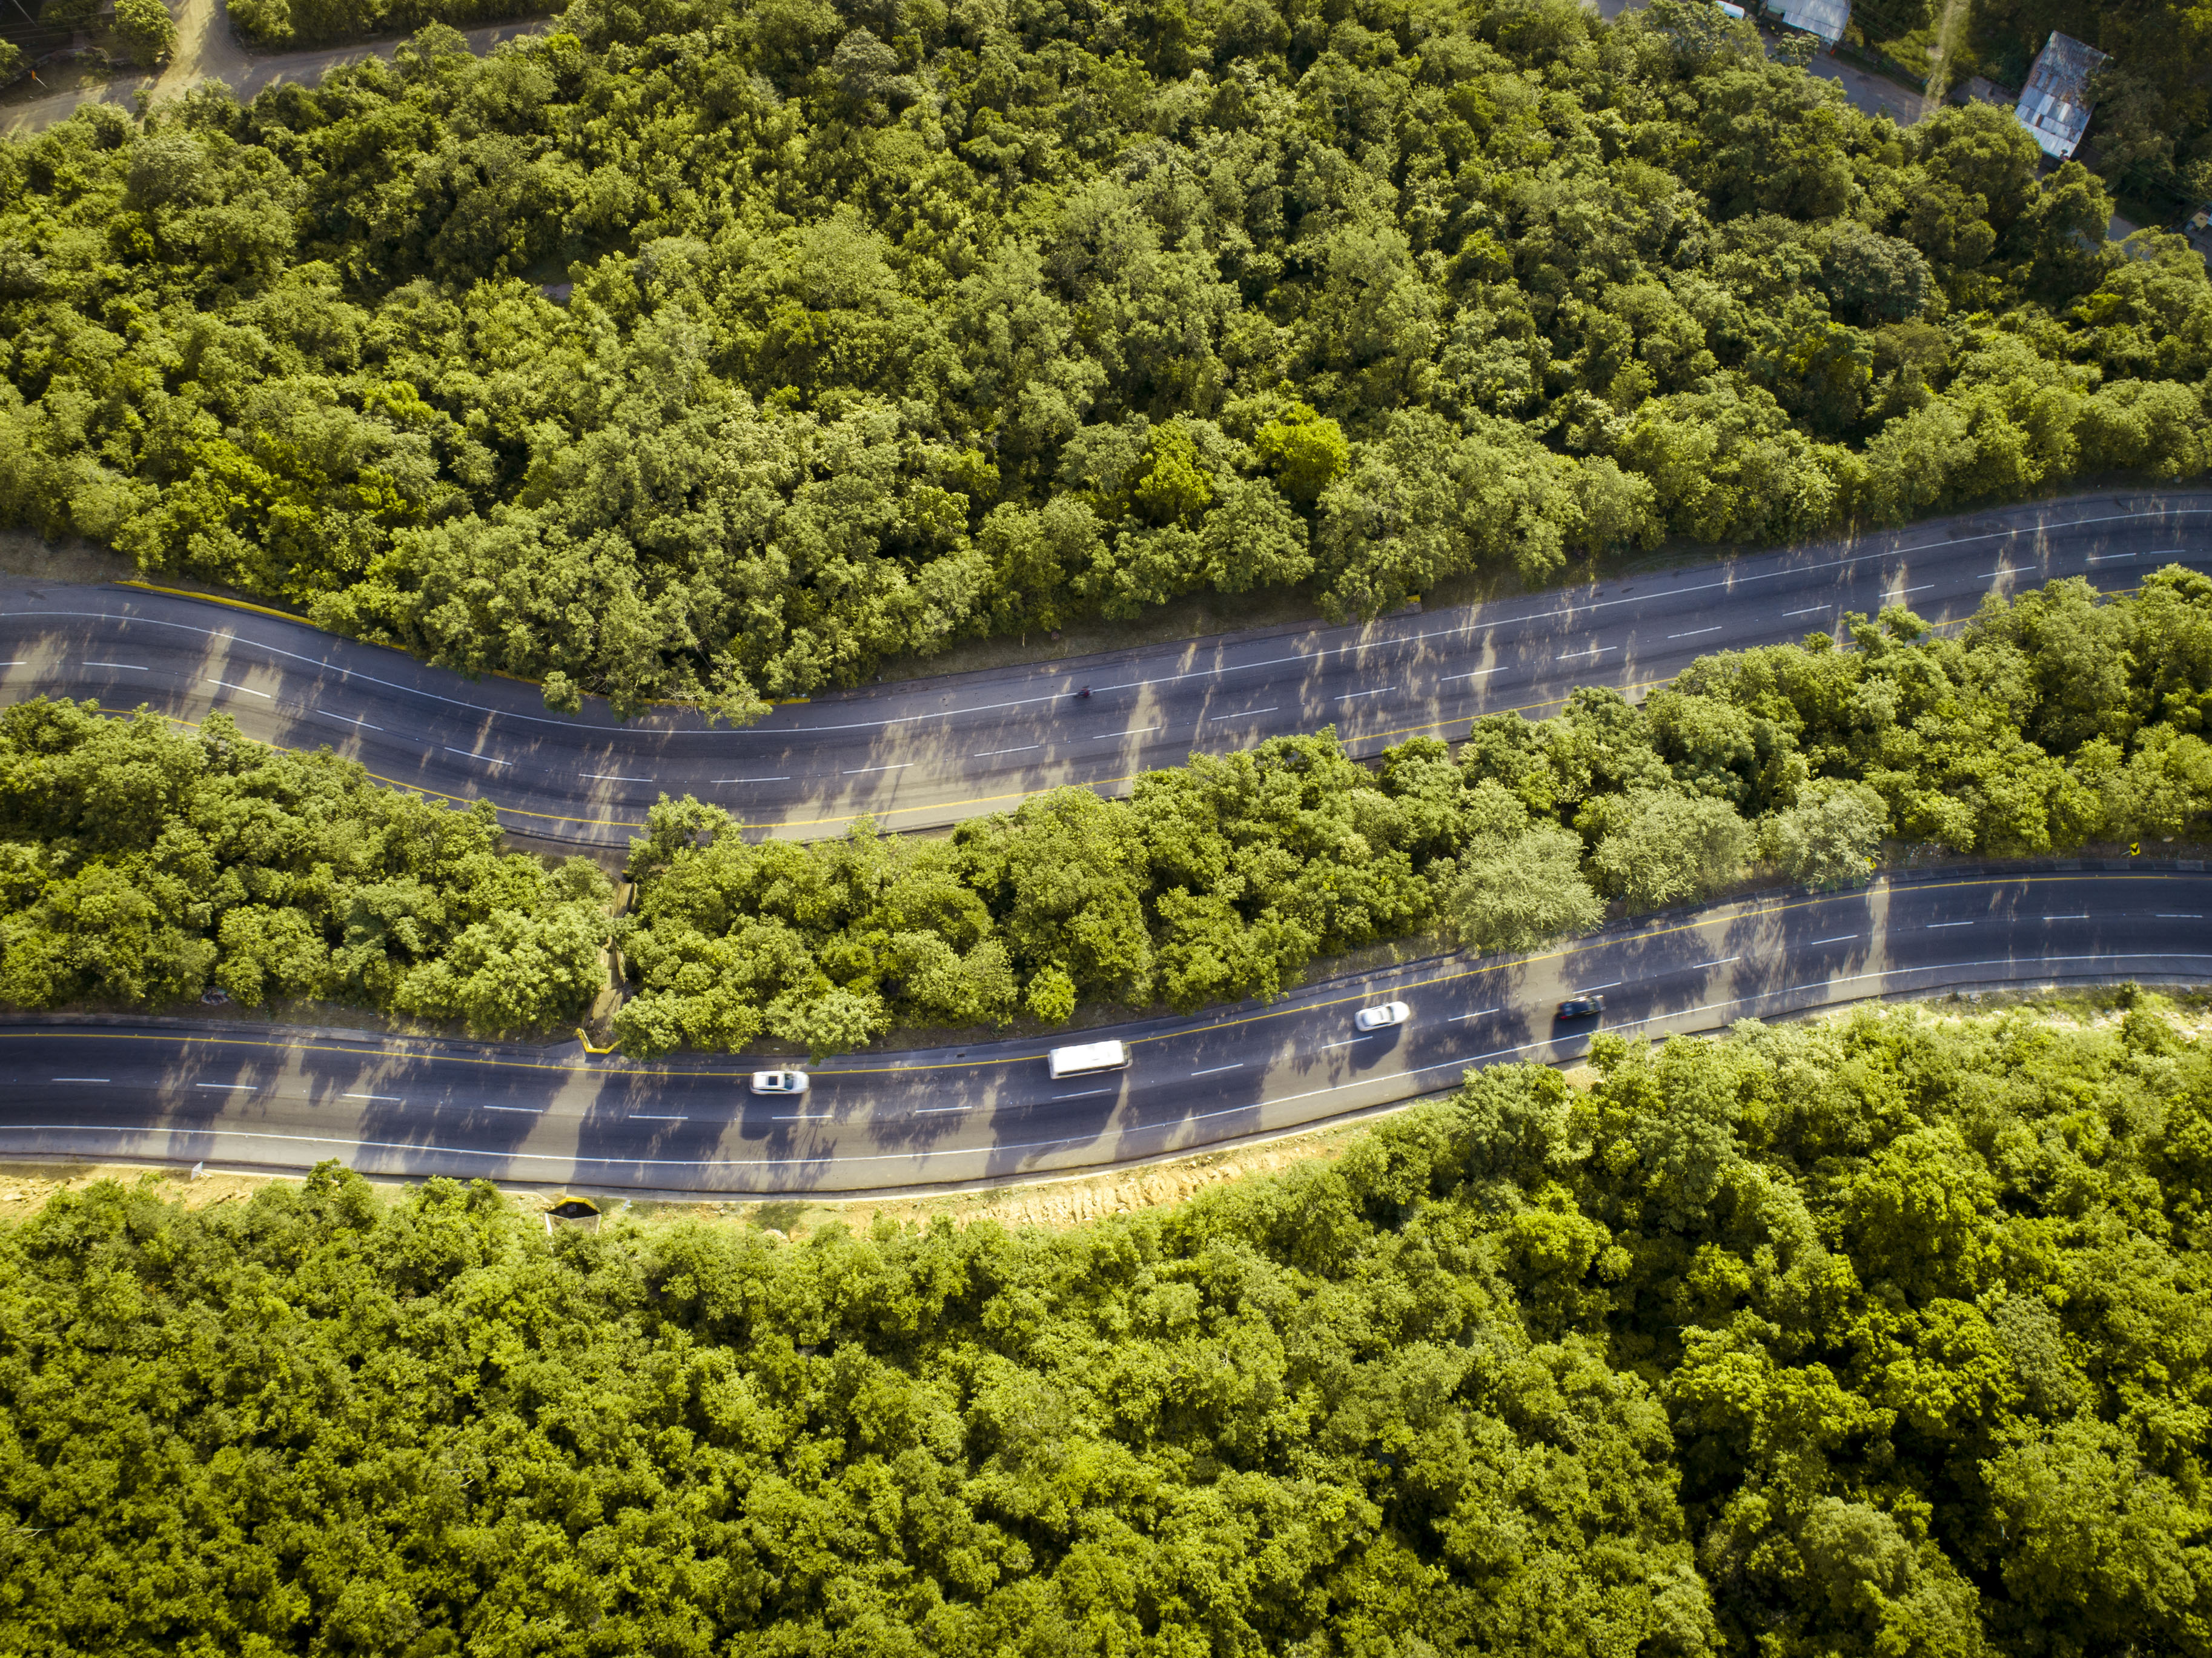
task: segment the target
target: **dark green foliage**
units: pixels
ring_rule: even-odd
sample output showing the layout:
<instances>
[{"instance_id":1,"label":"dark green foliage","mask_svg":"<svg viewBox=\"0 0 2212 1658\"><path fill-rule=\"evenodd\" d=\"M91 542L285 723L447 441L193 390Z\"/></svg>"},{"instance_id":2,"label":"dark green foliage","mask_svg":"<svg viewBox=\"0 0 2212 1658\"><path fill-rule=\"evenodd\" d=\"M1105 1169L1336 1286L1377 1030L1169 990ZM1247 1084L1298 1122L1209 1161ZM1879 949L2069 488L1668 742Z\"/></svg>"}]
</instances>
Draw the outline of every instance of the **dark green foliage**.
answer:
<instances>
[{"instance_id":1,"label":"dark green foliage","mask_svg":"<svg viewBox=\"0 0 2212 1658\"><path fill-rule=\"evenodd\" d=\"M61 1197L0 1237L0 1645L21 1654L448 1653L1354 1654L1434 1651L1929 1658L1981 1653L2205 1652L2204 1464L2212 1301L2203 1189L2212 1169L2212 1059L2142 996L2118 1027L2058 1027L2025 1013L1957 1022L1906 1010L1649 1050L1601 1037L1588 1096L1539 1067L1495 1069L1297 1172L1060 1235L878 1219L866 1237L832 1224L801 1245L690 1219L548 1235L489 1187L438 1181L389 1206L340 1169L196 1212L113 1182Z\"/></svg>"},{"instance_id":2,"label":"dark green foliage","mask_svg":"<svg viewBox=\"0 0 2212 1658\"><path fill-rule=\"evenodd\" d=\"M684 698L735 718L964 635L1134 615L1178 595L1301 584L1334 615L1370 614L1469 569L1552 576L1570 559L1678 534L1715 542L1775 539L2121 471L2182 479L2203 471L2212 297L2200 259L2170 238L2124 263L2103 244L2103 188L2077 167L2039 180L2033 143L2003 111L1948 110L1899 135L1696 0L1660 0L1610 27L1563 0L1073 6L578 0L551 33L475 61L443 27L309 88L280 83L243 108L205 88L137 124L103 105L0 151L0 519L291 601L325 623L461 667L543 680L550 700Z\"/></svg>"},{"instance_id":3,"label":"dark green foliage","mask_svg":"<svg viewBox=\"0 0 2212 1658\"><path fill-rule=\"evenodd\" d=\"M464 811L378 786L358 764L328 754L289 755L240 738L229 716L216 713L192 732L145 711L125 721L101 716L96 705L36 700L0 711L0 1000L30 1009L78 1003L155 1006L219 987L248 1007L271 998L333 999L466 1023L485 1032L533 1028L581 1012L601 987L610 883L587 859L573 859L555 872L526 855L501 853L497 817L488 802Z\"/></svg>"}]
</instances>

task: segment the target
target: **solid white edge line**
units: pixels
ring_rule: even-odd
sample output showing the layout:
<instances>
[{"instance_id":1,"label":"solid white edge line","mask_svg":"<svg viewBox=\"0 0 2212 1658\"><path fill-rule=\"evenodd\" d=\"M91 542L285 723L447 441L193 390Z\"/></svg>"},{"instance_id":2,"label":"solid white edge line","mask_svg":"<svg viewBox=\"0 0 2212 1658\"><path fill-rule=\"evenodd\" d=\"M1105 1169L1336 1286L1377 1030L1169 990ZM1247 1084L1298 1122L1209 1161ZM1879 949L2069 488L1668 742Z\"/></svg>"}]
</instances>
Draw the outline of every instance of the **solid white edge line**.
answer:
<instances>
[{"instance_id":1,"label":"solid white edge line","mask_svg":"<svg viewBox=\"0 0 2212 1658\"><path fill-rule=\"evenodd\" d=\"M133 1128L99 1129L114 1134L219 1135L306 1145L347 1146L357 1151L394 1151L503 1161L630 1168L714 1169L820 1167L822 1157L725 1159L586 1157L540 1152L484 1151L459 1147L222 1129ZM1171 1129L1218 1117L1250 1114L1264 1106L1278 1106L1356 1088L1369 1088L1440 1070L1469 1068L1484 1061L1553 1044L1545 1039L1378 1077L1361 1078L1263 1101L1183 1116L1159 1127ZM1905 975L1988 967L2016 968L2019 961L1995 958L1983 961L1884 969L1724 999L1606 1026L1618 1030L1744 1005L1822 982L1832 987ZM1089 1144L1097 1137L1085 1135L960 1149L924 1156L1000 1157L1006 1153ZM2183 952L2118 952L2039 957L2041 962L2212 961L2212 955ZM88 1124L0 1125L0 1133L86 1133ZM913 1152L855 1153L840 1159L847 1163L915 1161Z\"/></svg>"}]
</instances>

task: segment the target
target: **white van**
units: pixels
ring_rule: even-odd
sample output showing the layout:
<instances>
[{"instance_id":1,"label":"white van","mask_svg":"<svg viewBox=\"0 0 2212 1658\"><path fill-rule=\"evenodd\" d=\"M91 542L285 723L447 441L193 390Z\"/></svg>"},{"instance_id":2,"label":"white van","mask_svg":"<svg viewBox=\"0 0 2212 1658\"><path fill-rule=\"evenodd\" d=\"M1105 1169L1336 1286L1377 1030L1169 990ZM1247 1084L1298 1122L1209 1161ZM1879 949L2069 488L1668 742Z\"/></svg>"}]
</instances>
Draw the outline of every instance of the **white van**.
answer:
<instances>
[{"instance_id":1,"label":"white van","mask_svg":"<svg viewBox=\"0 0 2212 1658\"><path fill-rule=\"evenodd\" d=\"M1128 1068L1132 1060L1127 1045L1118 1041L1061 1047L1049 1051L1048 1057L1049 1073L1054 1079L1099 1072Z\"/></svg>"}]
</instances>

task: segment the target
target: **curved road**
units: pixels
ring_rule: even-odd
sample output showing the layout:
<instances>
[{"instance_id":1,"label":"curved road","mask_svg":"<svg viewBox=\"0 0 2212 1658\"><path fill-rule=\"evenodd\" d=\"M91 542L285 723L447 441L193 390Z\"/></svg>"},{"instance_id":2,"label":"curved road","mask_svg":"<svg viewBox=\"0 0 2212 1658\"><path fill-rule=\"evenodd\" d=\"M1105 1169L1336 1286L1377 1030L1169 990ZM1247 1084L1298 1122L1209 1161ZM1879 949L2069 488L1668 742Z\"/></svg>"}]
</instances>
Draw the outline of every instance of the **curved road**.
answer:
<instances>
[{"instance_id":1,"label":"curved road","mask_svg":"<svg viewBox=\"0 0 2212 1658\"><path fill-rule=\"evenodd\" d=\"M799 1102L751 1098L732 1064L637 1066L580 1053L159 1021L38 1021L0 1028L0 1156L80 1157L299 1169L328 1157L384 1175L453 1175L528 1183L720 1195L880 1191L1030 1176L1181 1151L1387 1106L1453 1086L1465 1069L1510 1060L1571 1059L1587 1042L1589 1026L1556 1023L1550 1011L1569 988L1603 988L1608 1028L1637 1035L1704 1030L1871 997L1950 987L2122 978L2212 980L2212 876L2178 870L1970 877L1884 883L1851 894L1762 898L1614 930L1531 957L1437 961L1312 987L1282 1002L1084 1035L1133 1043L1130 1071L1053 1082L1036 1042L849 1059L817 1068L812 1091ZM1361 1039L1351 1023L1356 1007L1395 996L1414 1009L1407 1026Z\"/></svg>"},{"instance_id":2,"label":"curved road","mask_svg":"<svg viewBox=\"0 0 2212 1658\"><path fill-rule=\"evenodd\" d=\"M2081 496L1921 525L1899 531L1608 580L1595 586L1349 627L1278 630L838 695L777 708L754 727L714 729L690 711L663 711L623 724L594 701L576 719L547 712L532 686L497 677L475 681L269 614L132 588L0 580L0 702L47 694L153 708L191 720L222 708L251 736L294 747L333 746L390 783L463 801L490 797L510 829L546 841L618 848L659 794L696 794L750 825L793 835L836 833L865 812L898 829L943 825L1065 783L1120 791L1136 772L1331 724L1363 756L1415 733L1451 734L1474 715L1507 708L1544 713L1576 686L1660 683L1709 651L1779 642L1834 627L1841 613L1902 603L1933 622L1963 620L1989 592L2014 592L2073 574L2118 588L2166 562L2211 564L2212 493Z\"/></svg>"}]
</instances>

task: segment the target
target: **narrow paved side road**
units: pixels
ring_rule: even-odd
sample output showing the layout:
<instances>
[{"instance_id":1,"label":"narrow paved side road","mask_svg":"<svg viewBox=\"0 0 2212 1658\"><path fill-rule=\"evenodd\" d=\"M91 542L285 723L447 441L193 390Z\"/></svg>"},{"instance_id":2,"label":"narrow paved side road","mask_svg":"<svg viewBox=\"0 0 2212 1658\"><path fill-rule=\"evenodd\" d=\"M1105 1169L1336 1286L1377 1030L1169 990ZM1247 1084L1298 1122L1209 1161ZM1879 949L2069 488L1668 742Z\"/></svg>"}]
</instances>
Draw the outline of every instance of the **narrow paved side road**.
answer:
<instances>
[{"instance_id":1,"label":"narrow paved side road","mask_svg":"<svg viewBox=\"0 0 2212 1658\"><path fill-rule=\"evenodd\" d=\"M178 40L174 58L158 76L123 75L102 86L82 88L0 109L0 133L10 137L33 134L70 115L82 104L106 101L128 108L137 92L149 91L156 101L179 95L204 81L220 80L243 100L280 80L315 83L330 69L377 55L390 60L395 54L398 39L278 54L252 54L240 45L229 24L225 0L185 0L178 19ZM536 17L487 26L464 33L471 51L481 56L501 40L536 31L546 20Z\"/></svg>"}]
</instances>

